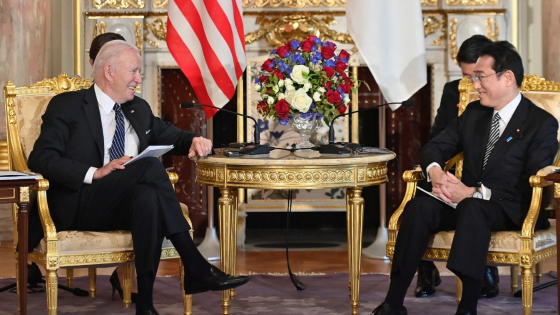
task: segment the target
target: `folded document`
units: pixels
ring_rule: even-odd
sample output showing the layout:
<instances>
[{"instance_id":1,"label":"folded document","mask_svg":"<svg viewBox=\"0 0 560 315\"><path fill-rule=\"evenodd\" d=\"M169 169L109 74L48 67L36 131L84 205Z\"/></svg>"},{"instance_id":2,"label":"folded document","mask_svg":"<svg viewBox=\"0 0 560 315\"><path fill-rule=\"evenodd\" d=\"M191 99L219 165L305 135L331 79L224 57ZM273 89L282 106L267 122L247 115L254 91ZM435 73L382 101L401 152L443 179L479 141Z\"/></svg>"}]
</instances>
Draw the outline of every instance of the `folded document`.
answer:
<instances>
[{"instance_id":1,"label":"folded document","mask_svg":"<svg viewBox=\"0 0 560 315\"><path fill-rule=\"evenodd\" d=\"M430 192L426 191L427 190L420 188L422 187L417 186L417 189L434 198L442 202L451 207L456 208L457 204L458 203L448 203L442 199L436 196Z\"/></svg>"},{"instance_id":2,"label":"folded document","mask_svg":"<svg viewBox=\"0 0 560 315\"><path fill-rule=\"evenodd\" d=\"M150 157L159 157L169 151L173 149L175 147L172 145L152 145L154 146L149 146L142 152L137 156L133 158L129 161L123 164L123 166L125 166L138 160L143 158Z\"/></svg>"}]
</instances>

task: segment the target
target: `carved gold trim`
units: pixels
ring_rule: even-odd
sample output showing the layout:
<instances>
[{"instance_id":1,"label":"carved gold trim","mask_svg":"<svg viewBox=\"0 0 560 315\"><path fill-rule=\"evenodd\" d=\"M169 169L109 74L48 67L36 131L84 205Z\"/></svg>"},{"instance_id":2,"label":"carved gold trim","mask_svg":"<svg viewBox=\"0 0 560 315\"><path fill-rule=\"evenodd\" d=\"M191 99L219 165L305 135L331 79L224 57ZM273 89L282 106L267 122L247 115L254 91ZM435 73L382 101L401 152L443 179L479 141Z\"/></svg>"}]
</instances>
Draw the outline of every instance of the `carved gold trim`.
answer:
<instances>
[{"instance_id":1,"label":"carved gold trim","mask_svg":"<svg viewBox=\"0 0 560 315\"><path fill-rule=\"evenodd\" d=\"M555 183L554 186L554 198L560 198L560 183Z\"/></svg>"},{"instance_id":2,"label":"carved gold trim","mask_svg":"<svg viewBox=\"0 0 560 315\"><path fill-rule=\"evenodd\" d=\"M159 47L159 42L150 39L148 36L150 32L156 37L156 39L165 41L166 39L167 25L167 21L164 22L162 18L156 18L152 23L144 22L144 39L150 46L155 47Z\"/></svg>"},{"instance_id":3,"label":"carved gold trim","mask_svg":"<svg viewBox=\"0 0 560 315\"><path fill-rule=\"evenodd\" d=\"M452 6L477 6L492 5L498 5L500 0L446 0L446 4Z\"/></svg>"},{"instance_id":4,"label":"carved gold trim","mask_svg":"<svg viewBox=\"0 0 560 315\"><path fill-rule=\"evenodd\" d=\"M158 9L166 9L168 6L168 0L153 0L152 4L153 8Z\"/></svg>"},{"instance_id":5,"label":"carved gold trim","mask_svg":"<svg viewBox=\"0 0 560 315\"><path fill-rule=\"evenodd\" d=\"M345 7L348 0L243 0L242 3L243 8L294 8L317 7Z\"/></svg>"},{"instance_id":6,"label":"carved gold trim","mask_svg":"<svg viewBox=\"0 0 560 315\"><path fill-rule=\"evenodd\" d=\"M455 64L458 64L457 59L458 50L457 45L457 25L458 19L453 17L450 21L450 31L449 35L450 45L450 54Z\"/></svg>"},{"instance_id":7,"label":"carved gold trim","mask_svg":"<svg viewBox=\"0 0 560 315\"><path fill-rule=\"evenodd\" d=\"M25 186L24 187L20 187L20 202L29 202L30 198L29 191L29 187Z\"/></svg>"},{"instance_id":8,"label":"carved gold trim","mask_svg":"<svg viewBox=\"0 0 560 315\"><path fill-rule=\"evenodd\" d=\"M438 0L421 0L421 5L424 6L437 6L438 2Z\"/></svg>"},{"instance_id":9,"label":"carved gold trim","mask_svg":"<svg viewBox=\"0 0 560 315\"><path fill-rule=\"evenodd\" d=\"M93 0L93 6L97 9L126 9L130 8L143 9L145 5L145 0Z\"/></svg>"},{"instance_id":10,"label":"carved gold trim","mask_svg":"<svg viewBox=\"0 0 560 315\"><path fill-rule=\"evenodd\" d=\"M142 24L140 21L136 21L134 22L135 34L135 43L140 55L142 54L143 48L143 43L142 28Z\"/></svg>"},{"instance_id":11,"label":"carved gold trim","mask_svg":"<svg viewBox=\"0 0 560 315\"><path fill-rule=\"evenodd\" d=\"M442 16L440 21L437 16L433 15L423 17L424 31L424 35L425 37L436 32L440 29L442 34L437 40L432 41L432 45L435 46L441 45L445 39L447 31L446 30L446 19Z\"/></svg>"},{"instance_id":12,"label":"carved gold trim","mask_svg":"<svg viewBox=\"0 0 560 315\"><path fill-rule=\"evenodd\" d=\"M521 91L552 91L556 92L560 91L560 83L553 81L546 81L545 78L541 77L537 75L525 75L521 87Z\"/></svg>"},{"instance_id":13,"label":"carved gold trim","mask_svg":"<svg viewBox=\"0 0 560 315\"><path fill-rule=\"evenodd\" d=\"M256 23L261 25L261 28L245 35L245 41L248 45L264 37L271 47L277 47L292 39L303 40L310 34L318 36L322 40L329 39L343 43L354 44L353 40L350 34L346 33L341 33L330 29L329 26L337 23L333 15L328 13L323 14L319 14L308 12L297 14L289 14L277 16L265 16L261 15L257 16Z\"/></svg>"},{"instance_id":14,"label":"carved gold trim","mask_svg":"<svg viewBox=\"0 0 560 315\"><path fill-rule=\"evenodd\" d=\"M486 26L487 36L490 40L495 41L497 41L499 36L499 31L498 24L495 18L487 18L485 21Z\"/></svg>"}]
</instances>

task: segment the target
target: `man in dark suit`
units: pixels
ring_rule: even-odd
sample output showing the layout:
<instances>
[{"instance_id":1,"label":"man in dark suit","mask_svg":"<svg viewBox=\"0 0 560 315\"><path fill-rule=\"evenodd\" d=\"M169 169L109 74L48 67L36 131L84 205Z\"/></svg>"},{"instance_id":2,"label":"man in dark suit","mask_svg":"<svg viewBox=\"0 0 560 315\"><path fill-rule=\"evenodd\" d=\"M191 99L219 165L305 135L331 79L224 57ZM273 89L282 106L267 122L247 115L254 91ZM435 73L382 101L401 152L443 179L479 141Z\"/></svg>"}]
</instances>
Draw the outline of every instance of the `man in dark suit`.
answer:
<instances>
[{"instance_id":1,"label":"man in dark suit","mask_svg":"<svg viewBox=\"0 0 560 315\"><path fill-rule=\"evenodd\" d=\"M209 140L187 131L183 131L153 115L149 104L134 95L135 87L141 83L141 60L136 47L121 40L113 40L102 47L95 61L93 71L95 83L90 89L59 94L51 100L42 119L41 133L29 158L30 169L41 174L50 181L48 199L51 216L58 230L84 230L88 231L131 230L135 255L138 289L137 314L158 314L153 306L152 293L164 236L170 239L184 263L186 274L184 288L186 294L233 288L246 283L249 279L245 277L227 275L208 263L198 251L189 234L190 227L183 216L177 197L161 162L155 158L145 158L124 166L131 159L150 145L175 145L172 154L206 156L211 152L212 146Z\"/></svg>"},{"instance_id":2,"label":"man in dark suit","mask_svg":"<svg viewBox=\"0 0 560 315\"><path fill-rule=\"evenodd\" d=\"M496 42L485 45L476 64L472 79L481 99L470 104L464 113L424 147L421 153L421 167L433 186L432 193L445 202L429 197L413 198L405 207L396 243L391 273L391 282L385 301L371 314L408 314L403 304L407 289L422 258L431 235L439 231L456 230L446 267L459 277L463 284L463 294L456 314L476 314L478 298L481 291L491 231L520 230L530 205L532 190L529 184L529 177L544 167L551 164L558 150L557 134L558 122L553 116L538 107L519 93L523 77L522 59L509 42ZM441 169L446 161L462 150L464 154L464 165L462 181ZM541 212L536 228L546 227L549 223ZM445 203L457 203L456 210Z\"/></svg>"},{"instance_id":3,"label":"man in dark suit","mask_svg":"<svg viewBox=\"0 0 560 315\"><path fill-rule=\"evenodd\" d=\"M458 87L461 79L457 79L445 84L441 100L429 138L430 140L434 138L448 126L450 122L458 117L458 108L460 99ZM485 44L491 42L488 38L482 35L474 35L463 42L460 47L457 56L457 60L461 70L463 78L468 78L472 77L480 51ZM415 290L415 297L426 297L435 293L435 287L441 283L441 279L437 268L433 262L422 260L418 268L417 284ZM499 276L497 267L493 266L486 266L484 281L480 296L483 298L492 298L499 294ZM432 190L431 184L425 181L421 181L418 186L428 191ZM421 191L417 191L417 196L426 196Z\"/></svg>"}]
</instances>

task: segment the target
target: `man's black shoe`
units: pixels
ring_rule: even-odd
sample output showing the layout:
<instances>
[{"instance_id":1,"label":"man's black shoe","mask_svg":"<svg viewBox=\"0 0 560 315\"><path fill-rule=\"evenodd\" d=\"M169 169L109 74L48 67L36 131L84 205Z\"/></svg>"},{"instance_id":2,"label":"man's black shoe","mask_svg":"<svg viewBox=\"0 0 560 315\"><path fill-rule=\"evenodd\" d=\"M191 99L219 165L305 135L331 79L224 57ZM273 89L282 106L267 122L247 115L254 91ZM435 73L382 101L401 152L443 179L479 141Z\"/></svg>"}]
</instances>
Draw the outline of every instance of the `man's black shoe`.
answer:
<instances>
[{"instance_id":1,"label":"man's black shoe","mask_svg":"<svg viewBox=\"0 0 560 315\"><path fill-rule=\"evenodd\" d=\"M211 264L210 270L211 276L207 277L189 277L185 276L184 281L184 290L186 295L188 295L210 291L220 291L234 288L245 284L249 281L249 277L245 276L232 276L223 272Z\"/></svg>"},{"instance_id":2,"label":"man's black shoe","mask_svg":"<svg viewBox=\"0 0 560 315\"><path fill-rule=\"evenodd\" d=\"M484 282L481 291L480 298L493 298L499 294L499 276L497 267L493 266L486 266L484 278Z\"/></svg>"},{"instance_id":3,"label":"man's black shoe","mask_svg":"<svg viewBox=\"0 0 560 315\"><path fill-rule=\"evenodd\" d=\"M390 307L388 303L384 302L381 304L372 311L371 315L407 315L407 310L403 305L401 310L396 310Z\"/></svg>"},{"instance_id":4,"label":"man's black shoe","mask_svg":"<svg viewBox=\"0 0 560 315\"><path fill-rule=\"evenodd\" d=\"M422 262L418 269L418 277L417 284L414 295L417 297L427 297L435 293L435 287L441 285L441 280L438 269L434 265L430 263L426 263Z\"/></svg>"},{"instance_id":5,"label":"man's black shoe","mask_svg":"<svg viewBox=\"0 0 560 315\"><path fill-rule=\"evenodd\" d=\"M454 314L457 315L471 315L474 314L466 310L462 309L458 309L456 313Z\"/></svg>"}]
</instances>

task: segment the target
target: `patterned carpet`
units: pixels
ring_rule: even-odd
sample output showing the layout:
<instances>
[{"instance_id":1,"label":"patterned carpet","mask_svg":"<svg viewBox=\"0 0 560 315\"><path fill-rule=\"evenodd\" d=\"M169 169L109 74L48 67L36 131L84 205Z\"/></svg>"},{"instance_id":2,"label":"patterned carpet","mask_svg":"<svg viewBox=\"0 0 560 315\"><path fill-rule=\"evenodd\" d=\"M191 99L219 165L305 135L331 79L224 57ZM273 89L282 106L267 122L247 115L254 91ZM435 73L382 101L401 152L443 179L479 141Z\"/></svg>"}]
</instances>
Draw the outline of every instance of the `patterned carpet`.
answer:
<instances>
[{"instance_id":1,"label":"patterned carpet","mask_svg":"<svg viewBox=\"0 0 560 315\"><path fill-rule=\"evenodd\" d=\"M250 282L237 290L237 298L231 302L231 314L271 315L284 314L319 315L329 315L350 314L348 291L348 274L334 274L332 275L302 276L298 278L308 286L305 291L296 291L287 276L253 275ZM120 300L111 300L111 288L107 276L97 276L98 293L95 299L87 297L76 297L66 291L59 291L58 314L88 314L119 315L134 314L134 308L124 309ZM405 302L409 314L454 314L456 309L454 277L443 277L443 281L435 295L429 298L420 299L413 297L411 288ZM154 297L155 306L161 315L174 314L181 315L182 301L177 277L157 278ZM388 275L368 274L361 277L360 314L369 314L384 298L388 285ZM478 314L522 314L521 298L513 298L509 292L509 277L502 276L500 282L501 295L493 299L480 300ZM221 292L209 292L193 296L194 315L221 314ZM557 285L534 293L534 314L557 314ZM46 314L46 300L44 292L28 295L28 315ZM7 291L0 293L0 315L17 314L17 295ZM75 286L85 289L87 285L87 277L75 278ZM0 288L11 283L14 279L1 279ZM544 282L552 280L551 276L545 275Z\"/></svg>"}]
</instances>

